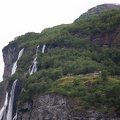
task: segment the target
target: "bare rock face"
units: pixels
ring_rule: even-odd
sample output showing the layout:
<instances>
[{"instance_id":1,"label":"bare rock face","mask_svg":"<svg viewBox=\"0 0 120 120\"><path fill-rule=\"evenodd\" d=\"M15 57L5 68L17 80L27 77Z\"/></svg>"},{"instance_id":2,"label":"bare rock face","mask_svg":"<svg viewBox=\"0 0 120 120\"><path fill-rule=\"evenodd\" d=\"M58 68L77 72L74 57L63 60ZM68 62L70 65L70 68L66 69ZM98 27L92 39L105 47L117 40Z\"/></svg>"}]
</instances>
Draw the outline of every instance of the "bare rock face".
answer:
<instances>
[{"instance_id":1,"label":"bare rock face","mask_svg":"<svg viewBox=\"0 0 120 120\"><path fill-rule=\"evenodd\" d=\"M4 64L5 65L4 70L3 81L6 81L7 79L11 74L12 67L14 62L16 61L17 57L19 50L18 52L17 46L13 45L9 45L5 47L2 52L3 52L3 56Z\"/></svg>"},{"instance_id":2,"label":"bare rock face","mask_svg":"<svg viewBox=\"0 0 120 120\"><path fill-rule=\"evenodd\" d=\"M66 99L62 97L57 95L58 96L46 95L42 95L44 96L39 96L38 100L37 98L38 101L36 101L34 106L35 108L33 111L31 115L34 116L35 116L36 112L38 114L36 119L37 120L37 118L40 118L41 120L44 119L58 119L58 120L60 119L65 120L66 116L67 118L68 113L68 109L66 105Z\"/></svg>"},{"instance_id":3,"label":"bare rock face","mask_svg":"<svg viewBox=\"0 0 120 120\"><path fill-rule=\"evenodd\" d=\"M58 120L66 120L66 119L68 116L69 111L68 110L69 106L67 106L67 102L65 98L61 96L57 95L51 95L47 94L45 95L41 95L37 97L33 103L34 104L24 104L23 109L21 109L18 116L18 120L27 120L29 118L32 120L53 120L51 119Z\"/></svg>"},{"instance_id":4,"label":"bare rock face","mask_svg":"<svg viewBox=\"0 0 120 120\"><path fill-rule=\"evenodd\" d=\"M34 101L30 103L25 103L22 107L21 105L21 109L19 109L18 116L18 120L120 120L119 118L109 117L106 114L98 112L99 111L91 110L84 111L82 110L78 111L74 111L73 109L75 105L77 105L75 101L70 102L69 99L64 97L60 95L52 94L45 94L37 96Z\"/></svg>"},{"instance_id":5,"label":"bare rock face","mask_svg":"<svg viewBox=\"0 0 120 120\"><path fill-rule=\"evenodd\" d=\"M18 51L17 46L13 45L10 46L9 44L8 46L4 47L3 51L1 52L3 52L4 66L5 66L4 69L3 82L2 81L3 85L3 87L4 88L0 89L0 108L3 106L5 98L6 90L8 81L7 80L8 78L11 74L12 67L13 65L13 60L14 62L17 58Z\"/></svg>"},{"instance_id":6,"label":"bare rock face","mask_svg":"<svg viewBox=\"0 0 120 120\"><path fill-rule=\"evenodd\" d=\"M92 37L90 41L91 43L92 46L93 44L99 46L104 47L102 46L107 47L114 46L115 45L120 46L120 38L119 40L120 36L120 25L116 30L116 31L110 33L106 32L99 34L94 35L94 37Z\"/></svg>"}]
</instances>

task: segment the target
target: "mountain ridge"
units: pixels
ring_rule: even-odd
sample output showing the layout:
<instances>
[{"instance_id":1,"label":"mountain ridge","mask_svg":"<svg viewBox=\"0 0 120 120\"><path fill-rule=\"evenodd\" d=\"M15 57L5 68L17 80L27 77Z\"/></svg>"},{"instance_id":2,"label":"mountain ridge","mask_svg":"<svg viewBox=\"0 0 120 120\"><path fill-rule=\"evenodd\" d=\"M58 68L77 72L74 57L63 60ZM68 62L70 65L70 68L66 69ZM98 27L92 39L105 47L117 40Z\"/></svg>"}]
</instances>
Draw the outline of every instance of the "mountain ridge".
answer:
<instances>
[{"instance_id":1,"label":"mountain ridge","mask_svg":"<svg viewBox=\"0 0 120 120\"><path fill-rule=\"evenodd\" d=\"M8 100L9 104L12 89L15 81L17 81L14 92L13 110L11 114L11 120L17 116L18 120L35 119L46 119L44 120L53 119L57 120L61 119L63 120L70 119L68 120L77 119L119 119L119 115L120 105L119 101L120 95L119 93L120 89L120 81L119 83L120 75L120 50L119 52L120 44L120 10L112 10L110 11L104 12L96 16L93 16L87 19L79 20L71 24L64 24L50 28L45 29L40 33L36 33L32 32L16 37L15 40L10 42L7 46L3 48L3 54L5 66L3 79L5 80L0 84L0 89L1 99L0 103L1 109L4 101ZM4 112L2 117L4 118L9 115L8 113L8 109L3 107ZM9 99L5 99L5 93L7 97L7 92ZM15 69L15 73L11 74L14 67ZM21 55L21 50L24 50L22 54ZM1 110L0 115L2 115Z\"/></svg>"},{"instance_id":2,"label":"mountain ridge","mask_svg":"<svg viewBox=\"0 0 120 120\"><path fill-rule=\"evenodd\" d=\"M110 10L118 9L119 11L120 7L120 4L100 4L102 5L97 5L97 6L90 9L86 12L81 15L79 15L81 16L74 21L75 22L76 22L80 20L89 18L95 16L96 16L104 12L106 12Z\"/></svg>"}]
</instances>

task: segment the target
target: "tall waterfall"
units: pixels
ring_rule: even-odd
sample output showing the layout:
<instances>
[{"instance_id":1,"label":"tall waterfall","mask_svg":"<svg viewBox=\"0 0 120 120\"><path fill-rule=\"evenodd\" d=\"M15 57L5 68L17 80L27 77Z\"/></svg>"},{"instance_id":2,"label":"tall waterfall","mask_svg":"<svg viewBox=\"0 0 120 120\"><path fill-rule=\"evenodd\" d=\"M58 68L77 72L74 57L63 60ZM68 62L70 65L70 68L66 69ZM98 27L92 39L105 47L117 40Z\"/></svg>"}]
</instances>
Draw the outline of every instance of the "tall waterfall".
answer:
<instances>
[{"instance_id":1,"label":"tall waterfall","mask_svg":"<svg viewBox=\"0 0 120 120\"><path fill-rule=\"evenodd\" d=\"M12 120L13 107L14 95L16 84L17 80L16 79L13 83L10 94L10 97L8 106L7 119L5 120Z\"/></svg>"},{"instance_id":2,"label":"tall waterfall","mask_svg":"<svg viewBox=\"0 0 120 120\"><path fill-rule=\"evenodd\" d=\"M6 96L4 104L0 111L0 120L2 120L3 117L3 120L6 120L6 109L8 101L8 92L6 92Z\"/></svg>"},{"instance_id":3,"label":"tall waterfall","mask_svg":"<svg viewBox=\"0 0 120 120\"><path fill-rule=\"evenodd\" d=\"M21 56L22 56L24 49L24 48L20 50L18 56L17 60L14 62L12 69L11 75L13 75L16 71L17 67L17 63Z\"/></svg>"},{"instance_id":4,"label":"tall waterfall","mask_svg":"<svg viewBox=\"0 0 120 120\"><path fill-rule=\"evenodd\" d=\"M6 92L6 96L4 104L0 111L0 120L12 120L13 105L14 97L15 88L17 80L15 80L12 86L10 94L9 103L8 105L8 92ZM24 48L20 50L18 56L17 60L14 62L12 69L11 75L13 75L16 71L17 67L17 63L21 56L22 56L24 49Z\"/></svg>"},{"instance_id":5,"label":"tall waterfall","mask_svg":"<svg viewBox=\"0 0 120 120\"><path fill-rule=\"evenodd\" d=\"M36 56L33 61L32 70L30 66L29 70L29 74L31 75L36 72L37 72L37 54L39 46L37 46L36 51Z\"/></svg>"},{"instance_id":6,"label":"tall waterfall","mask_svg":"<svg viewBox=\"0 0 120 120\"><path fill-rule=\"evenodd\" d=\"M39 44L36 49L36 57L37 55L37 51L38 53Z\"/></svg>"},{"instance_id":7,"label":"tall waterfall","mask_svg":"<svg viewBox=\"0 0 120 120\"><path fill-rule=\"evenodd\" d=\"M42 48L42 53L46 52L45 51L45 43Z\"/></svg>"},{"instance_id":8,"label":"tall waterfall","mask_svg":"<svg viewBox=\"0 0 120 120\"><path fill-rule=\"evenodd\" d=\"M33 61L32 70L31 68L30 75L31 75L36 72L37 72L37 57L35 57Z\"/></svg>"}]
</instances>

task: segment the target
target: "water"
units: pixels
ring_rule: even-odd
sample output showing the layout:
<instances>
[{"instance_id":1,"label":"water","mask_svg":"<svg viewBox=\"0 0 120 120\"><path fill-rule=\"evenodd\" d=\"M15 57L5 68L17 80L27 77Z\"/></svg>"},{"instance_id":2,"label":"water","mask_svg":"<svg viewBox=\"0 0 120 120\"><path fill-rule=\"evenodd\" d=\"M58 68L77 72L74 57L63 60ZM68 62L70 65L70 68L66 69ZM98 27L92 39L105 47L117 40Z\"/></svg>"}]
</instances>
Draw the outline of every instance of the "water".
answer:
<instances>
[{"instance_id":1,"label":"water","mask_svg":"<svg viewBox=\"0 0 120 120\"><path fill-rule=\"evenodd\" d=\"M42 53L46 52L45 51L45 43L42 48Z\"/></svg>"},{"instance_id":2,"label":"water","mask_svg":"<svg viewBox=\"0 0 120 120\"><path fill-rule=\"evenodd\" d=\"M12 68L12 72L11 75L12 75L16 72L17 66L17 61L15 61Z\"/></svg>"},{"instance_id":3,"label":"water","mask_svg":"<svg viewBox=\"0 0 120 120\"><path fill-rule=\"evenodd\" d=\"M5 120L12 120L13 107L14 95L16 84L17 80L16 79L13 83L10 94L10 97L8 106L7 119Z\"/></svg>"},{"instance_id":4,"label":"water","mask_svg":"<svg viewBox=\"0 0 120 120\"><path fill-rule=\"evenodd\" d=\"M29 74L31 75L36 72L37 72L37 62L38 64L37 59L37 54L39 46L37 46L36 51L36 56L33 61L32 69L31 70L31 65L29 69Z\"/></svg>"},{"instance_id":5,"label":"water","mask_svg":"<svg viewBox=\"0 0 120 120\"><path fill-rule=\"evenodd\" d=\"M33 61L32 71L31 69L30 74L31 75L36 72L37 72L37 57L35 57Z\"/></svg>"},{"instance_id":6,"label":"water","mask_svg":"<svg viewBox=\"0 0 120 120\"><path fill-rule=\"evenodd\" d=\"M14 62L12 69L11 75L13 75L16 71L17 67L17 63L21 56L22 56L24 49L24 48L20 50L18 56L17 60Z\"/></svg>"},{"instance_id":7,"label":"water","mask_svg":"<svg viewBox=\"0 0 120 120\"><path fill-rule=\"evenodd\" d=\"M6 120L6 109L8 101L8 92L6 92L6 96L4 104L0 111L0 120L2 120L2 116L3 118L3 120Z\"/></svg>"},{"instance_id":8,"label":"water","mask_svg":"<svg viewBox=\"0 0 120 120\"><path fill-rule=\"evenodd\" d=\"M37 55L37 54L39 46L37 46L36 53L36 57Z\"/></svg>"},{"instance_id":9,"label":"water","mask_svg":"<svg viewBox=\"0 0 120 120\"><path fill-rule=\"evenodd\" d=\"M12 120L12 115L13 107L14 93L17 80L15 80L12 86L12 88L10 94L9 105L8 102L8 92L6 92L6 96L4 104L0 111L0 120ZM17 60L14 62L12 69L11 75L13 75L16 71L17 67L17 63L21 56L22 56L24 49L24 48L20 50L18 56ZM6 109L8 105L8 110L6 110ZM8 111L7 113L6 115L6 111ZM17 117L16 115L15 118Z\"/></svg>"},{"instance_id":10,"label":"water","mask_svg":"<svg viewBox=\"0 0 120 120\"><path fill-rule=\"evenodd\" d=\"M13 119L13 120L17 120L17 111L16 114Z\"/></svg>"},{"instance_id":11,"label":"water","mask_svg":"<svg viewBox=\"0 0 120 120\"><path fill-rule=\"evenodd\" d=\"M21 49L18 55L17 61L18 60L19 60L22 55L24 51L24 47L23 49Z\"/></svg>"}]
</instances>

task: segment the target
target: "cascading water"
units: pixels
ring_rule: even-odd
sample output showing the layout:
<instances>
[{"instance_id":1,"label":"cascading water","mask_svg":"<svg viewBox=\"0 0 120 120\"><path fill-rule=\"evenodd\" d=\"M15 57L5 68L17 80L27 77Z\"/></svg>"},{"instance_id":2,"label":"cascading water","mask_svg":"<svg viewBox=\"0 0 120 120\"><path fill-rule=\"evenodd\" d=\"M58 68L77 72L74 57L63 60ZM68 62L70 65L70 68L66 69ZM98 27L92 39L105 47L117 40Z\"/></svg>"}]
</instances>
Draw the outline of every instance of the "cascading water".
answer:
<instances>
[{"instance_id":1,"label":"cascading water","mask_svg":"<svg viewBox=\"0 0 120 120\"><path fill-rule=\"evenodd\" d=\"M36 72L37 72L37 57L35 57L33 61L33 65L31 71L30 70L30 75L31 75Z\"/></svg>"},{"instance_id":2,"label":"cascading water","mask_svg":"<svg viewBox=\"0 0 120 120\"><path fill-rule=\"evenodd\" d=\"M21 56L22 56L24 49L24 48L20 50L18 56L17 60L14 62L12 69L11 75L13 75L16 71L17 67L17 63Z\"/></svg>"},{"instance_id":3,"label":"cascading water","mask_svg":"<svg viewBox=\"0 0 120 120\"><path fill-rule=\"evenodd\" d=\"M46 52L45 51L45 43L42 48L42 53Z\"/></svg>"},{"instance_id":4,"label":"cascading water","mask_svg":"<svg viewBox=\"0 0 120 120\"><path fill-rule=\"evenodd\" d=\"M14 95L16 85L17 81L16 79L13 83L10 94L9 104L8 105L7 118L6 120L12 120L13 107Z\"/></svg>"},{"instance_id":5,"label":"cascading water","mask_svg":"<svg viewBox=\"0 0 120 120\"><path fill-rule=\"evenodd\" d=\"M31 75L36 72L37 72L37 54L39 46L37 46L36 51L36 56L33 61L32 69L30 69L31 67L29 69L29 74Z\"/></svg>"},{"instance_id":6,"label":"cascading water","mask_svg":"<svg viewBox=\"0 0 120 120\"><path fill-rule=\"evenodd\" d=\"M12 86L10 94L9 103L8 105L8 92L6 92L6 96L4 104L0 111L0 120L12 120L13 105L14 97L14 93L17 80L15 80ZM17 67L17 63L21 56L22 56L24 49L24 48L20 50L18 56L17 60L14 62L12 69L11 75L13 75L16 71Z\"/></svg>"},{"instance_id":7,"label":"cascading water","mask_svg":"<svg viewBox=\"0 0 120 120\"><path fill-rule=\"evenodd\" d=\"M39 46L37 46L36 53L36 57L37 55L37 54Z\"/></svg>"},{"instance_id":8,"label":"cascading water","mask_svg":"<svg viewBox=\"0 0 120 120\"><path fill-rule=\"evenodd\" d=\"M3 120L6 120L6 109L8 101L8 92L6 92L6 96L4 104L1 110L0 111L0 120L2 120L3 117Z\"/></svg>"},{"instance_id":9,"label":"cascading water","mask_svg":"<svg viewBox=\"0 0 120 120\"><path fill-rule=\"evenodd\" d=\"M17 120L17 111L16 114L13 119L13 120Z\"/></svg>"}]
</instances>

